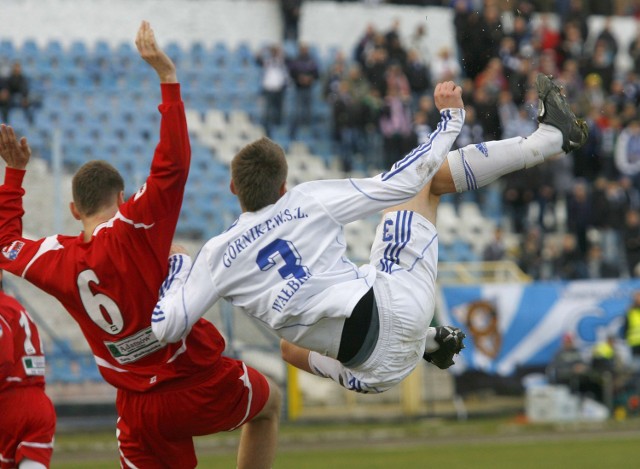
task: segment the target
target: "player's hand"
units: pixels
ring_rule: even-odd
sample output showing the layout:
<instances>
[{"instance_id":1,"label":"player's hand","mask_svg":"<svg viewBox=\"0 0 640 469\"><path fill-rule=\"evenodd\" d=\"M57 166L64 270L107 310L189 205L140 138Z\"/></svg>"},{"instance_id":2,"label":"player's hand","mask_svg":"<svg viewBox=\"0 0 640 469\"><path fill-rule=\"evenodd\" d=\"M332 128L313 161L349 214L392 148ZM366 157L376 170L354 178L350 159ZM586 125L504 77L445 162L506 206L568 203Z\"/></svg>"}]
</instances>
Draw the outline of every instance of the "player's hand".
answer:
<instances>
[{"instance_id":1,"label":"player's hand","mask_svg":"<svg viewBox=\"0 0 640 469\"><path fill-rule=\"evenodd\" d=\"M435 86L434 94L434 101L438 110L449 108L463 108L464 104L462 98L462 90L460 86L456 86L454 82L450 81L439 83Z\"/></svg>"},{"instance_id":2,"label":"player's hand","mask_svg":"<svg viewBox=\"0 0 640 469\"><path fill-rule=\"evenodd\" d=\"M21 170L25 169L29 161L31 154L31 150L25 136L18 140L12 127L2 124L0 127L0 155L6 163L8 167Z\"/></svg>"},{"instance_id":3,"label":"player's hand","mask_svg":"<svg viewBox=\"0 0 640 469\"><path fill-rule=\"evenodd\" d=\"M158 45L155 38L154 33L147 21L142 21L141 25L138 31L135 42L141 57L154 68L160 79L160 83L177 83L176 67L172 61Z\"/></svg>"}]
</instances>

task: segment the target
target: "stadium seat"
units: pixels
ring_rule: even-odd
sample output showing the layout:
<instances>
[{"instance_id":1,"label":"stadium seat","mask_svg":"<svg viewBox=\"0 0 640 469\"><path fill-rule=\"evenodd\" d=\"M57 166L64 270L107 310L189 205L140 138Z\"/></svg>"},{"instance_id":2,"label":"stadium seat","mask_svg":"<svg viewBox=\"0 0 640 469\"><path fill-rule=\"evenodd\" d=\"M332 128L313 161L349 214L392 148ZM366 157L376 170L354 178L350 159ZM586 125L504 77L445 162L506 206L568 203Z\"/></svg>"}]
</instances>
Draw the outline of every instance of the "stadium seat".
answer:
<instances>
[{"instance_id":1,"label":"stadium seat","mask_svg":"<svg viewBox=\"0 0 640 469\"><path fill-rule=\"evenodd\" d=\"M65 355L57 355L47 356L47 361L49 374L48 378L50 382L79 383L83 381L82 370L80 361L76 359L73 355L63 354Z\"/></svg>"},{"instance_id":2,"label":"stadium seat","mask_svg":"<svg viewBox=\"0 0 640 469\"><path fill-rule=\"evenodd\" d=\"M23 44L20 50L19 55L25 59L30 59L28 58L36 59L39 55L39 49L34 39L26 39Z\"/></svg>"},{"instance_id":3,"label":"stadium seat","mask_svg":"<svg viewBox=\"0 0 640 469\"><path fill-rule=\"evenodd\" d=\"M206 46L200 41L195 41L190 44L189 52L191 57L204 57L208 52Z\"/></svg>"},{"instance_id":4,"label":"stadium seat","mask_svg":"<svg viewBox=\"0 0 640 469\"><path fill-rule=\"evenodd\" d=\"M49 59L54 58L60 58L64 52L61 43L57 40L50 40L46 45L43 52L45 56L49 58Z\"/></svg>"},{"instance_id":5,"label":"stadium seat","mask_svg":"<svg viewBox=\"0 0 640 469\"><path fill-rule=\"evenodd\" d=\"M71 44L69 48L69 52L68 53L72 60L79 59L86 59L89 54L87 47L84 41L74 40Z\"/></svg>"},{"instance_id":6,"label":"stadium seat","mask_svg":"<svg viewBox=\"0 0 640 469\"><path fill-rule=\"evenodd\" d=\"M4 57L7 60L11 61L15 59L17 54L16 48L11 40L4 39L0 41L0 57Z\"/></svg>"},{"instance_id":7,"label":"stadium seat","mask_svg":"<svg viewBox=\"0 0 640 469\"><path fill-rule=\"evenodd\" d=\"M106 41L100 40L95 43L92 56L97 59L108 59L111 53L109 44Z\"/></svg>"},{"instance_id":8,"label":"stadium seat","mask_svg":"<svg viewBox=\"0 0 640 469\"><path fill-rule=\"evenodd\" d=\"M451 246L451 261L458 262L469 262L478 261L479 257L475 254L470 245L460 239L456 239Z\"/></svg>"},{"instance_id":9,"label":"stadium seat","mask_svg":"<svg viewBox=\"0 0 640 469\"><path fill-rule=\"evenodd\" d=\"M114 52L117 57L121 58L127 58L133 60L131 61L138 59L138 53L131 44L127 42L124 42L119 44L116 48Z\"/></svg>"},{"instance_id":10,"label":"stadium seat","mask_svg":"<svg viewBox=\"0 0 640 469\"><path fill-rule=\"evenodd\" d=\"M221 111L217 109L210 109L205 113L204 118L204 125L203 132L210 133L216 135L224 135L227 128L227 124L225 114Z\"/></svg>"},{"instance_id":11,"label":"stadium seat","mask_svg":"<svg viewBox=\"0 0 640 469\"><path fill-rule=\"evenodd\" d=\"M93 381L100 382L103 380L102 376L99 371L98 367L92 355L83 355L80 359L80 372L83 380L88 381Z\"/></svg>"},{"instance_id":12,"label":"stadium seat","mask_svg":"<svg viewBox=\"0 0 640 469\"><path fill-rule=\"evenodd\" d=\"M224 67L229 64L230 60L231 54L227 46L224 42L219 41L215 43L213 48L211 52L211 56L215 64L219 67Z\"/></svg>"},{"instance_id":13,"label":"stadium seat","mask_svg":"<svg viewBox=\"0 0 640 469\"><path fill-rule=\"evenodd\" d=\"M188 129L190 133L198 136L203 129L204 125L204 121L200 112L196 110L192 109L186 109L185 114L186 114L186 118Z\"/></svg>"}]
</instances>

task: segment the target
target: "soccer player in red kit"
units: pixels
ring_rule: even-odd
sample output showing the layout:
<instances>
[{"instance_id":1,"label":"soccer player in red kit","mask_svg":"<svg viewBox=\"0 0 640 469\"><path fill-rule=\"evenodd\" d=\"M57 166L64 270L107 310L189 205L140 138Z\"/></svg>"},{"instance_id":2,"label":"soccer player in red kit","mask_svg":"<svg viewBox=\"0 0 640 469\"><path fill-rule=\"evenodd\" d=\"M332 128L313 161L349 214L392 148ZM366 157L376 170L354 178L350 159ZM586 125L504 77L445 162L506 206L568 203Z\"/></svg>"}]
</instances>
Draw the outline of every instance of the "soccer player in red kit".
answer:
<instances>
[{"instance_id":1,"label":"soccer player in red kit","mask_svg":"<svg viewBox=\"0 0 640 469\"><path fill-rule=\"evenodd\" d=\"M4 292L2 286L2 273L0 269L0 469L43 469L48 468L52 453L56 419L55 411L52 402L45 393L45 360L38 330L28 313L18 301Z\"/></svg>"},{"instance_id":2,"label":"soccer player in red kit","mask_svg":"<svg viewBox=\"0 0 640 469\"><path fill-rule=\"evenodd\" d=\"M118 410L117 435L122 467L131 468L193 468L197 464L192 437L243 427L238 454L238 468L268 468L274 460L280 409L280 391L262 375L239 361L223 357L224 339L211 323L201 320L182 341L174 344L161 344L151 331L151 315L169 268L169 254L181 206L190 163L190 148L183 104L174 64L158 46L149 23L143 22L137 34L136 45L142 58L150 64L160 79L162 93L160 136L146 183L125 203L123 181L116 169L104 161L93 161L82 166L73 177L72 213L82 223L84 231L78 236L54 235L35 241L22 238L22 181L30 154L26 138L17 139L11 127L0 125L0 154L7 164L4 183L0 189L0 267L24 278L58 299L77 322L89 344L103 378L118 389L116 405ZM171 262L179 262L181 257L172 257Z\"/></svg>"}]
</instances>

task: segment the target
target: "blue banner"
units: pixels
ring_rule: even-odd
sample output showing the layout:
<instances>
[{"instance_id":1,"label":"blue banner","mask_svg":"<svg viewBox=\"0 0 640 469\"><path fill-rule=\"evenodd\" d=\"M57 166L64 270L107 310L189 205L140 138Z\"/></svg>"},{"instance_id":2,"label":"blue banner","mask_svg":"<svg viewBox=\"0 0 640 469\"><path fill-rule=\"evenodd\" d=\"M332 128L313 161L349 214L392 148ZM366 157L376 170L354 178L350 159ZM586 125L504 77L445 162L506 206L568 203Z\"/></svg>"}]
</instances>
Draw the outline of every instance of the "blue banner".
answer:
<instances>
[{"instance_id":1,"label":"blue banner","mask_svg":"<svg viewBox=\"0 0 640 469\"><path fill-rule=\"evenodd\" d=\"M572 334L578 347L585 350L612 333L618 335L627 309L631 305L633 292L640 288L640 280L597 280L566 282L540 282L528 284L493 284L470 286L442 286L436 315L439 324L451 324L461 328L467 334L466 347L451 369L455 374L469 370L476 370L508 377L519 367L545 366L561 346L561 339L566 332Z\"/></svg>"}]
</instances>

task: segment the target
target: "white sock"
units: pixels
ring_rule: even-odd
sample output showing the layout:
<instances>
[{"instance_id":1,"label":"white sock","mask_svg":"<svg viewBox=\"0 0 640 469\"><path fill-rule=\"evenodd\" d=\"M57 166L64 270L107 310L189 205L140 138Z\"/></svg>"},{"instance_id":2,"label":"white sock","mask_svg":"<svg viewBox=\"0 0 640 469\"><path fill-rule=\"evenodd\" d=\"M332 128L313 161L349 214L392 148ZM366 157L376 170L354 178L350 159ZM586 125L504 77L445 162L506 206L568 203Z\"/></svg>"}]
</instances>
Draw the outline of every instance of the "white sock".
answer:
<instances>
[{"instance_id":1,"label":"white sock","mask_svg":"<svg viewBox=\"0 0 640 469\"><path fill-rule=\"evenodd\" d=\"M436 333L436 327L429 327L427 331L425 349L425 353L431 353L436 351L440 348L440 344L437 343L435 339Z\"/></svg>"},{"instance_id":2,"label":"white sock","mask_svg":"<svg viewBox=\"0 0 640 469\"><path fill-rule=\"evenodd\" d=\"M540 124L537 130L527 138L519 137L504 140L487 142L469 145L461 149L449 152L447 157L451 173L457 192L474 190L487 185L502 176L518 170L538 165L553 156L563 154L562 147L563 137L559 129L546 124Z\"/></svg>"}]
</instances>

